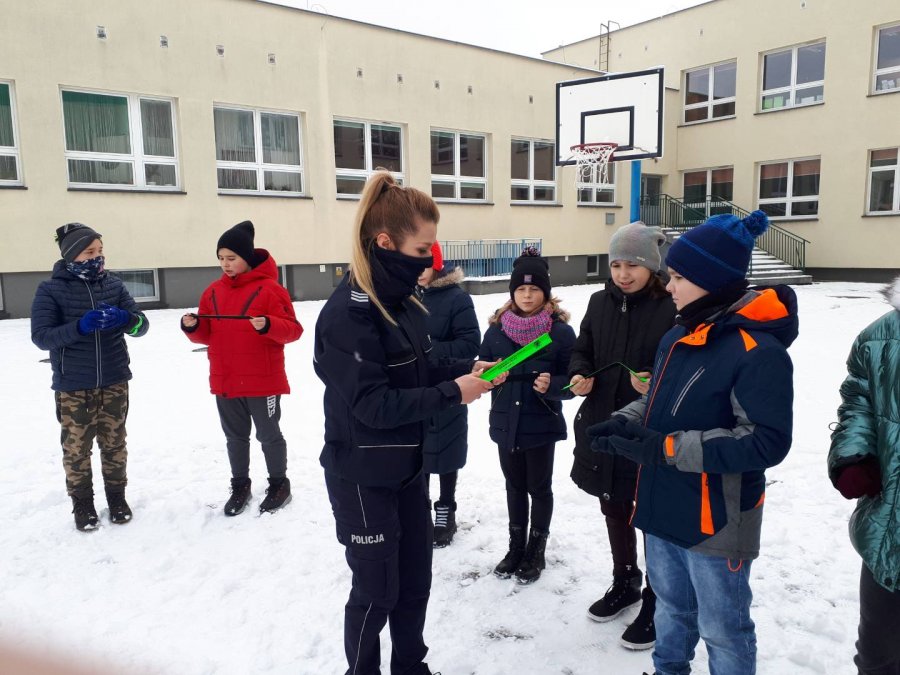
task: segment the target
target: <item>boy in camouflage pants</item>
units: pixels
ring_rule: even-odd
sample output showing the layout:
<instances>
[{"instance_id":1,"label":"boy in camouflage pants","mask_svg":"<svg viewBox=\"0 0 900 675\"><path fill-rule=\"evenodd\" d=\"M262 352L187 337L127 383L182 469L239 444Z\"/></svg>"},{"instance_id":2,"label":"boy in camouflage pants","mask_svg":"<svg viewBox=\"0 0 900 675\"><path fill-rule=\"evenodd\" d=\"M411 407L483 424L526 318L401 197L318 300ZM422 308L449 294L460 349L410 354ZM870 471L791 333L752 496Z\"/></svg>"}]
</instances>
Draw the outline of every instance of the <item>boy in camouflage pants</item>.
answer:
<instances>
[{"instance_id":1,"label":"boy in camouflage pants","mask_svg":"<svg viewBox=\"0 0 900 675\"><path fill-rule=\"evenodd\" d=\"M62 258L54 266L52 278L40 284L33 303L31 316L32 340L39 348L49 350L53 376L57 418L61 426L61 443L67 490L72 500L76 528L83 531L96 529L99 520L94 506L91 464L91 450L95 437L100 448L102 469L110 521L118 525L131 521L132 512L125 499L127 453L125 424L128 408L129 357L124 335L139 337L148 332L148 322L120 280L106 273L101 235L81 223L71 223L56 229Z\"/></svg>"}]
</instances>

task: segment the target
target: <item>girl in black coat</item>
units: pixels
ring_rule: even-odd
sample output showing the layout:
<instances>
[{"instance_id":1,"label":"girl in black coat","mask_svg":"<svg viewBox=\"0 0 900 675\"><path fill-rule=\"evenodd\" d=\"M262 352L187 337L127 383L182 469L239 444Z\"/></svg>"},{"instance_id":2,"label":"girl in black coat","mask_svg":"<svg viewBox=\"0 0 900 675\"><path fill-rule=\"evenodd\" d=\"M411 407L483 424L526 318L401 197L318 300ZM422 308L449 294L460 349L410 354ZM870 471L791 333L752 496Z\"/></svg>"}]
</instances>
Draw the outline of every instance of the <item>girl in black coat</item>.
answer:
<instances>
[{"instance_id":1,"label":"girl in black coat","mask_svg":"<svg viewBox=\"0 0 900 675\"><path fill-rule=\"evenodd\" d=\"M419 275L432 264L431 252L439 214L433 199L415 188L399 186L388 172L378 172L367 182L359 204L351 271L323 307L315 327L314 368L324 384L325 440L320 458L335 519L338 539L346 548L345 557L353 575L352 588L345 607L344 644L351 673L380 673L380 632L389 619L392 642L391 672L412 675L429 675L423 631L431 583L432 527L426 484L422 470L422 447L428 421L438 412L471 402L493 386L479 377L469 361L439 364L431 359L432 346L425 325L426 310L413 296Z\"/></svg>"},{"instance_id":2,"label":"girl in black coat","mask_svg":"<svg viewBox=\"0 0 900 675\"><path fill-rule=\"evenodd\" d=\"M429 312L426 323L433 346L432 352L439 360L456 359L472 360L477 357L481 339L481 333L471 297L460 285L465 275L460 267L445 267L440 245L436 242L432 248L433 266L427 269L419 279L419 285L424 289L422 300ZM457 507L455 496L458 472L466 463L468 427L466 406L457 406L436 415L430 422L424 445L424 471L428 474L439 474L440 498L434 502L435 521L434 534L434 548L443 548L450 544L457 529L455 515Z\"/></svg>"},{"instance_id":3,"label":"girl in black coat","mask_svg":"<svg viewBox=\"0 0 900 675\"><path fill-rule=\"evenodd\" d=\"M528 248L514 263L510 284L511 299L493 315L481 346L480 358L487 361L505 358L544 333L549 333L553 343L535 356L512 369L504 386L493 390L490 417L490 437L498 445L500 462L506 482L510 540L509 551L493 572L500 578L508 578L515 573L518 583L527 584L537 580L545 566L544 554L553 509L552 476L555 442L566 439L566 424L562 414L561 400L571 398L572 394L563 388L569 381L567 370L576 334L567 323L568 314L559 308L559 301L552 297L548 264L534 248ZM529 533L529 496L531 500L531 528Z\"/></svg>"},{"instance_id":4,"label":"girl in black coat","mask_svg":"<svg viewBox=\"0 0 900 675\"><path fill-rule=\"evenodd\" d=\"M637 465L626 458L593 452L587 430L592 425L608 420L611 414L646 392L648 383L640 381L620 365L614 365L591 377L594 371L619 362L647 378L660 340L674 323L675 306L657 274L660 263L660 246L666 241L659 229L636 222L619 229L611 238L609 255L611 275L605 289L591 296L572 355L569 371L574 395L586 396L574 421L575 457L571 478L582 490L599 498L601 510L605 517L613 560L613 584L604 596L589 608L588 617L601 622L612 620L625 609L641 600L642 573L637 564L636 532L630 523L636 484ZM643 595L644 600L640 614L622 636L623 645L632 649L651 648L656 638L653 620L655 597L648 583Z\"/></svg>"}]
</instances>

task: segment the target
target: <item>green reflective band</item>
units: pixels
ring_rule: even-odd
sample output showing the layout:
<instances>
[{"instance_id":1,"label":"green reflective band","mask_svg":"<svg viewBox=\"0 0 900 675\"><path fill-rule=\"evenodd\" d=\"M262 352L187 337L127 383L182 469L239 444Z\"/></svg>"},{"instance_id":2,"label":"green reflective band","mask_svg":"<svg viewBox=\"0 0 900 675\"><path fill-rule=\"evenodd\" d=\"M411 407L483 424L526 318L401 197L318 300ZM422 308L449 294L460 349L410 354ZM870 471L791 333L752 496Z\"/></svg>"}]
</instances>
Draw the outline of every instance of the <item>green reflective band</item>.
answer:
<instances>
[{"instance_id":1,"label":"green reflective band","mask_svg":"<svg viewBox=\"0 0 900 675\"><path fill-rule=\"evenodd\" d=\"M549 334L545 333L533 341L524 346L497 364L490 368L481 375L481 379L489 381L506 372L529 358L550 344L552 340Z\"/></svg>"},{"instance_id":2,"label":"green reflective band","mask_svg":"<svg viewBox=\"0 0 900 675\"><path fill-rule=\"evenodd\" d=\"M144 322L143 316L137 314L138 322L128 333L132 336L136 336L142 326Z\"/></svg>"}]
</instances>

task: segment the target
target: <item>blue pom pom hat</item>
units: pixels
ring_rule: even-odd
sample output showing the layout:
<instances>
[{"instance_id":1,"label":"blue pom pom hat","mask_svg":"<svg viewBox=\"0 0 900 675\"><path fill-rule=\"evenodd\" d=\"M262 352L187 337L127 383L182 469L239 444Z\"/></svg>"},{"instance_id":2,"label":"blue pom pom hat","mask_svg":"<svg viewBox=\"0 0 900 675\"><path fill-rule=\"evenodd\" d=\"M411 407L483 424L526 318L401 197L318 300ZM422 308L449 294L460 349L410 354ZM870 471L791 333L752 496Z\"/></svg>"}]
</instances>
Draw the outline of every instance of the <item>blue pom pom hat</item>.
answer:
<instances>
[{"instance_id":1,"label":"blue pom pom hat","mask_svg":"<svg viewBox=\"0 0 900 675\"><path fill-rule=\"evenodd\" d=\"M748 270L755 239L768 229L769 222L766 214L758 209L742 219L734 215L726 214L712 216L701 225L680 236L671 246L666 257L666 265L698 286L713 293L745 279Z\"/></svg>"}]
</instances>

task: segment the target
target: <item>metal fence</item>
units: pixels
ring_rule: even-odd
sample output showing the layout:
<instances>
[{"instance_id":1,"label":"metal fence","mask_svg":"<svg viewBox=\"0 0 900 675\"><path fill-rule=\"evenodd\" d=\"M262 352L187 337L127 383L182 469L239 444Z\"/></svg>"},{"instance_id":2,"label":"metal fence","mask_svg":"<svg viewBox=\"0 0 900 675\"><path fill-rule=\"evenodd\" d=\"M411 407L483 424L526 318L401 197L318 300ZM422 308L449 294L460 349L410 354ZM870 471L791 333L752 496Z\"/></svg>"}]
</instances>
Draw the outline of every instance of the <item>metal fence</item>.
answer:
<instances>
[{"instance_id":1,"label":"metal fence","mask_svg":"<svg viewBox=\"0 0 900 675\"><path fill-rule=\"evenodd\" d=\"M447 240L441 242L445 266L460 266L468 278L481 277L510 276L513 262L520 254L526 246L533 246L540 250L542 242L541 238L524 238L516 239Z\"/></svg>"}]
</instances>

